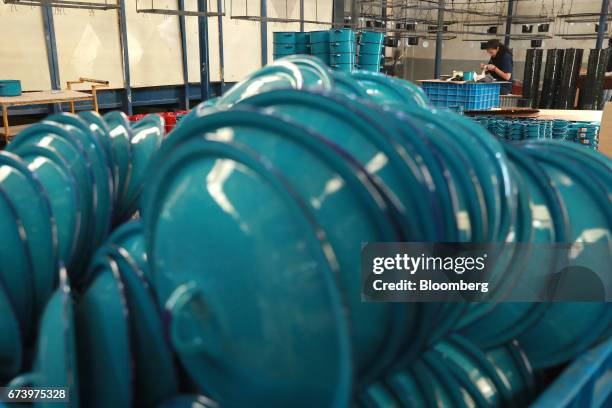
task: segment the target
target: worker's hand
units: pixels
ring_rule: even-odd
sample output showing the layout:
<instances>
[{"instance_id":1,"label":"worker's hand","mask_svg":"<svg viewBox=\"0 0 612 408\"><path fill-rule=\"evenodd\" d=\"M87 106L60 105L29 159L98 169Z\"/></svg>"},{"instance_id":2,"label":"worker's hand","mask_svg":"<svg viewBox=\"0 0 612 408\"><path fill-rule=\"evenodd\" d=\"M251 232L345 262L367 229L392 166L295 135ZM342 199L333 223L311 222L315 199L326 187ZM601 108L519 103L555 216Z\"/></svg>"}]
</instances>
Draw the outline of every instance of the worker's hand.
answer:
<instances>
[{"instance_id":1,"label":"worker's hand","mask_svg":"<svg viewBox=\"0 0 612 408\"><path fill-rule=\"evenodd\" d=\"M484 69L486 69L488 71L494 71L496 68L496 66L492 64L488 64L486 65L485 65Z\"/></svg>"}]
</instances>

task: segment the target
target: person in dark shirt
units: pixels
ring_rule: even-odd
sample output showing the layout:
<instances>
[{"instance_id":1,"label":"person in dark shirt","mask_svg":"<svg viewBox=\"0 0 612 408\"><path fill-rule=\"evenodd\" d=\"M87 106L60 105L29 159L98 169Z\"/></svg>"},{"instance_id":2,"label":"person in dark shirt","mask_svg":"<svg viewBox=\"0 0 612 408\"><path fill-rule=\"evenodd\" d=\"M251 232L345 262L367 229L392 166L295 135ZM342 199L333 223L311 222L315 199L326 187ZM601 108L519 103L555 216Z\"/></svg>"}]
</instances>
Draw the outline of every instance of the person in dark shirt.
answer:
<instances>
[{"instance_id":1,"label":"person in dark shirt","mask_svg":"<svg viewBox=\"0 0 612 408\"><path fill-rule=\"evenodd\" d=\"M513 69L513 59L511 50L509 49L497 39L494 39L487 41L486 50L490 57L488 64L481 63L481 68L487 71L494 79L501 81L511 81ZM510 93L512 88L512 83L501 84L501 94L505 95Z\"/></svg>"}]
</instances>

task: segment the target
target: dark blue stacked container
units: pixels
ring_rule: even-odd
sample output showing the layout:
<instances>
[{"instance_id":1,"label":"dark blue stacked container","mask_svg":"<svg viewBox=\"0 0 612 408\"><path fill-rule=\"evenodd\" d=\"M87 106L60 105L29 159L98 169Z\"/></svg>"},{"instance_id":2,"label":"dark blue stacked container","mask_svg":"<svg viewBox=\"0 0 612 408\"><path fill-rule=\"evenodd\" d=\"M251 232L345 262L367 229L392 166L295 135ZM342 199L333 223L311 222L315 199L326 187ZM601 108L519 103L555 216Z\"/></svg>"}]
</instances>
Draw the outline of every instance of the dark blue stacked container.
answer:
<instances>
[{"instance_id":1,"label":"dark blue stacked container","mask_svg":"<svg viewBox=\"0 0 612 408\"><path fill-rule=\"evenodd\" d=\"M361 33L358 63L361 70L373 71L378 72L381 68L381 61L383 57L384 43L384 33L381 32L365 31Z\"/></svg>"}]
</instances>

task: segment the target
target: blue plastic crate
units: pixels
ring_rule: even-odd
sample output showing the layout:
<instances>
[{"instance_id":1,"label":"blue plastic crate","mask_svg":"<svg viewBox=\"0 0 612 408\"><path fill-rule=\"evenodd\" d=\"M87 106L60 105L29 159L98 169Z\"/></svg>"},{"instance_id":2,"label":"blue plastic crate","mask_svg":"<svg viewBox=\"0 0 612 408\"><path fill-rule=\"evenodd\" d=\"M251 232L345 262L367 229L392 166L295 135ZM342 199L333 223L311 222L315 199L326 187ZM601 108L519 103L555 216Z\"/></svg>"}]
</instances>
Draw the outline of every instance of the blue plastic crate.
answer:
<instances>
[{"instance_id":1,"label":"blue plastic crate","mask_svg":"<svg viewBox=\"0 0 612 408\"><path fill-rule=\"evenodd\" d=\"M499 107L500 103L500 91L501 85L493 83L468 83L446 82L422 82L423 89L430 99L433 105L446 108L459 106L464 110L481 110Z\"/></svg>"},{"instance_id":2,"label":"blue plastic crate","mask_svg":"<svg viewBox=\"0 0 612 408\"><path fill-rule=\"evenodd\" d=\"M549 386L531 406L531 408L547 408L551 407L564 408L589 408L610 407L612 403L612 339L608 339L605 343L586 353L571 364L554 383Z\"/></svg>"}]
</instances>

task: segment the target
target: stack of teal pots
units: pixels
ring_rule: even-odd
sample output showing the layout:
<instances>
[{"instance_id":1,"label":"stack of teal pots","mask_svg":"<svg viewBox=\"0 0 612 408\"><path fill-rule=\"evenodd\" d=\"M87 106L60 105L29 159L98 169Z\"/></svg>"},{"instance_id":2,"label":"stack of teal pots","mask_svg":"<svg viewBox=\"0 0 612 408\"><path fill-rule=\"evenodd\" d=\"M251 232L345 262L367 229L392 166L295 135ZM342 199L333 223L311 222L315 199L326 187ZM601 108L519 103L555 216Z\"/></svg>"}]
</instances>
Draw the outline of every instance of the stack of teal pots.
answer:
<instances>
[{"instance_id":1,"label":"stack of teal pots","mask_svg":"<svg viewBox=\"0 0 612 408\"><path fill-rule=\"evenodd\" d=\"M381 61L383 57L384 45L384 33L380 32L366 31L362 31L359 44L359 54L358 61L359 69L367 71L379 72L381 69Z\"/></svg>"},{"instance_id":2,"label":"stack of teal pots","mask_svg":"<svg viewBox=\"0 0 612 408\"><path fill-rule=\"evenodd\" d=\"M330 30L323 30L321 31L316 31L310 32L310 48L311 54L318 58L324 62L328 65L330 65Z\"/></svg>"},{"instance_id":3,"label":"stack of teal pots","mask_svg":"<svg viewBox=\"0 0 612 408\"><path fill-rule=\"evenodd\" d=\"M296 37L296 54L309 54L311 53L310 48L311 50L310 39L310 33L308 32L297 32L295 33Z\"/></svg>"},{"instance_id":4,"label":"stack of teal pots","mask_svg":"<svg viewBox=\"0 0 612 408\"><path fill-rule=\"evenodd\" d=\"M273 58L275 59L282 58L291 55L297 54L297 32L273 32Z\"/></svg>"},{"instance_id":5,"label":"stack of teal pots","mask_svg":"<svg viewBox=\"0 0 612 408\"><path fill-rule=\"evenodd\" d=\"M332 69L339 71L350 72L354 70L356 66L356 36L354 31L350 29L332 29L329 34L330 38L329 44L330 62Z\"/></svg>"}]
</instances>

